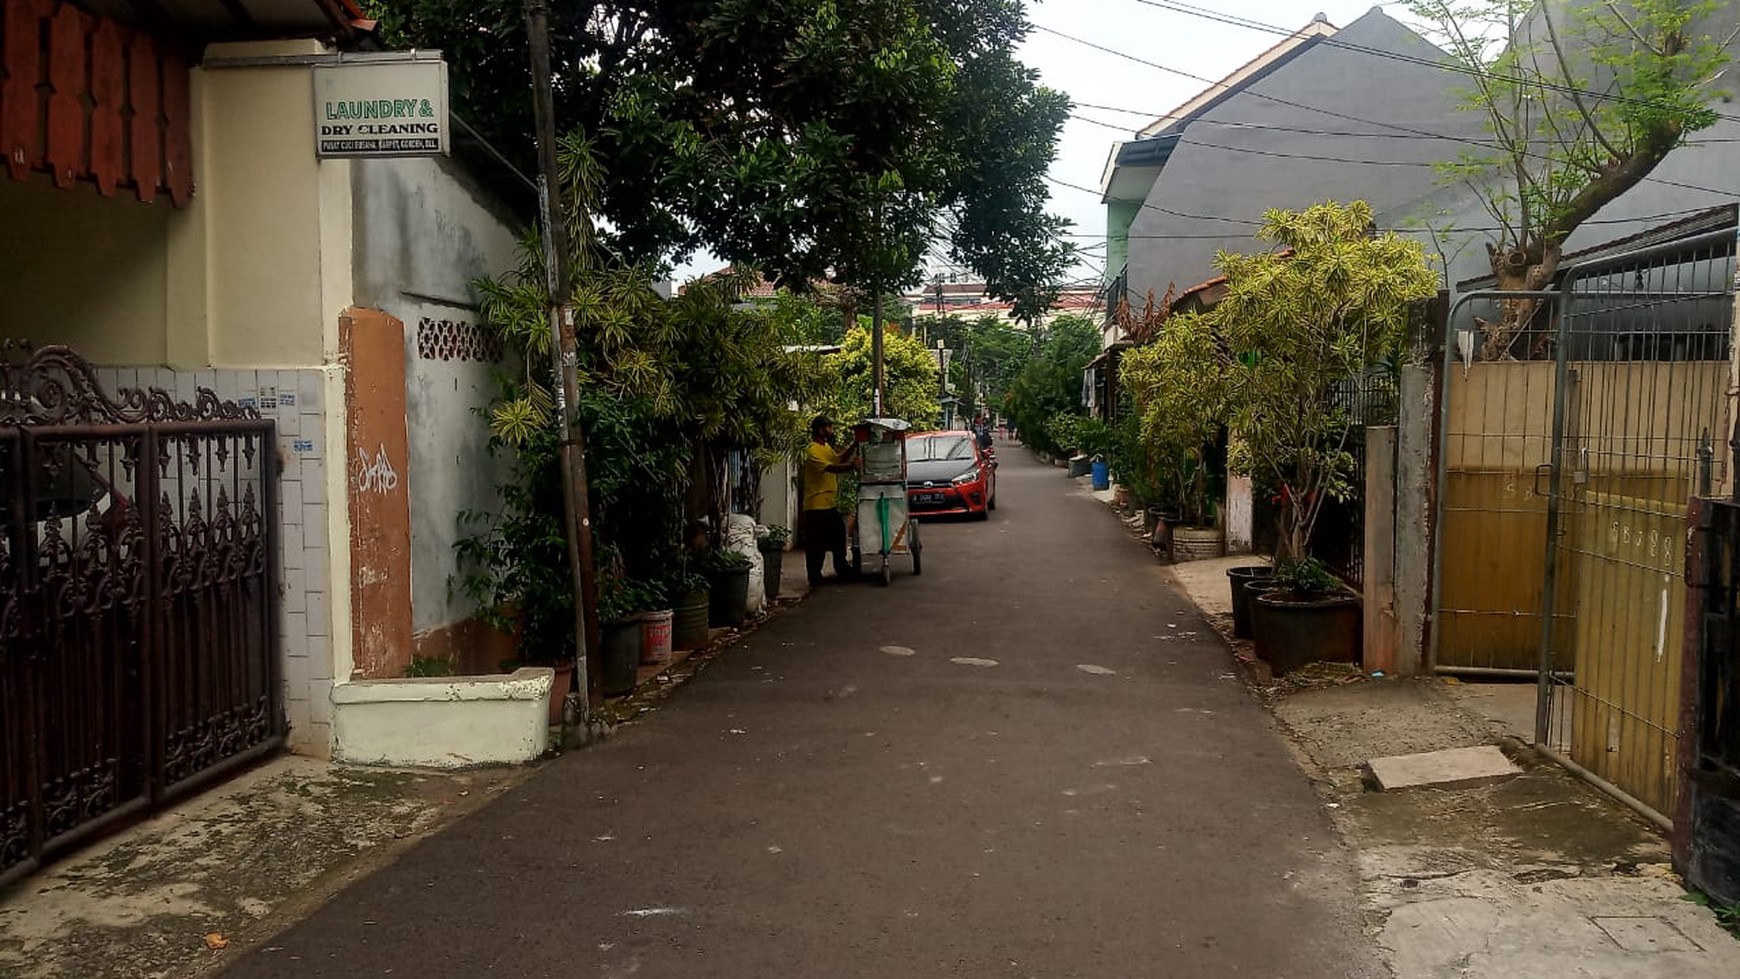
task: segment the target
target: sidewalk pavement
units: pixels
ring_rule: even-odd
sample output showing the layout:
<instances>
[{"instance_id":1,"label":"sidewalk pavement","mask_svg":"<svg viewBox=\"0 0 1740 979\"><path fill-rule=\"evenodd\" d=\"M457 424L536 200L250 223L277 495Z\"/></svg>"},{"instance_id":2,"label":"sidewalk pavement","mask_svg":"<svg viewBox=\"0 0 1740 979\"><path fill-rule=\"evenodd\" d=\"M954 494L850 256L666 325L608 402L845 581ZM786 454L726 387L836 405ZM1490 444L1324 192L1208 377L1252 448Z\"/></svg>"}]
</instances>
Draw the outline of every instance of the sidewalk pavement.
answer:
<instances>
[{"instance_id":1,"label":"sidewalk pavement","mask_svg":"<svg viewBox=\"0 0 1740 979\"><path fill-rule=\"evenodd\" d=\"M522 776L517 770L495 769L453 774L348 768L287 755L25 879L0 894L0 976L24 979L132 979L201 976L224 966L244 946L272 934L330 898L335 892L392 860L418 840L494 798Z\"/></svg>"},{"instance_id":2,"label":"sidewalk pavement","mask_svg":"<svg viewBox=\"0 0 1740 979\"><path fill-rule=\"evenodd\" d=\"M1397 979L1523 979L1570 976L1636 979L1740 976L1740 939L1722 930L1709 910L1692 904L1671 866L1668 845L1654 825L1524 747L1533 737L1533 684L1473 684L1428 678L1373 679L1353 668L1323 665L1276 684L1264 670L1246 670L1291 741L1358 862L1366 919ZM1459 790L1422 788L1393 793L1368 792L1363 766L1368 759L1484 744L1506 745L1524 773L1507 781ZM1170 566L1172 585L1191 599L1247 666L1255 666L1247 642L1232 640L1226 568L1252 562L1244 556Z\"/></svg>"}]
</instances>

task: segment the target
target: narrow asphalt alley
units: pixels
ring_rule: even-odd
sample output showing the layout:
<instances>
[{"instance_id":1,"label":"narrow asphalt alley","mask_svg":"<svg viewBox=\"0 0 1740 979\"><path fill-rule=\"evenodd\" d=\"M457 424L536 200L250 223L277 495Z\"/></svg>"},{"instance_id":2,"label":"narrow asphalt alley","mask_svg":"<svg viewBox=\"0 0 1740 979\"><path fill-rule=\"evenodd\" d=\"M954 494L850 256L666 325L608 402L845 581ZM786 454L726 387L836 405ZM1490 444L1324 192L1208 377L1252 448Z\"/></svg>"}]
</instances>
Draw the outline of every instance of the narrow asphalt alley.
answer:
<instances>
[{"instance_id":1,"label":"narrow asphalt alley","mask_svg":"<svg viewBox=\"0 0 1740 979\"><path fill-rule=\"evenodd\" d=\"M923 577L900 573L892 586L828 586L715 661L704 674L608 742L549 764L494 804L432 838L228 969L226 979L345 977L932 977L1364 977L1384 974L1360 921L1353 864L1281 738L1243 687L1221 642L1163 582L1161 569L1107 510L1016 446L1002 446L998 510L988 522L926 524Z\"/></svg>"}]
</instances>

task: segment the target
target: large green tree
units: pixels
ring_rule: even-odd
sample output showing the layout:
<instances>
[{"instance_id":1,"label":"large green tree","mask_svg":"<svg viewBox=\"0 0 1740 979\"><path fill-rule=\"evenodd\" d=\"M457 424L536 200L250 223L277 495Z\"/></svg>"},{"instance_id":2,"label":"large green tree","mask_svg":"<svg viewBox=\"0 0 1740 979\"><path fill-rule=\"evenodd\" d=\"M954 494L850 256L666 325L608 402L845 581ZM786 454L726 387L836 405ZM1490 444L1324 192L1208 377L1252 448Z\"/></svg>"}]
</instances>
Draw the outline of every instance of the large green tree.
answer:
<instances>
[{"instance_id":1,"label":"large green tree","mask_svg":"<svg viewBox=\"0 0 1740 979\"><path fill-rule=\"evenodd\" d=\"M1734 41L1733 13L1719 0L1411 0L1409 7L1467 80L1464 107L1485 119L1489 145L1466 153L1442 169L1450 179L1476 189L1499 230L1487 244L1492 268L1501 289L1546 289L1557 275L1564 242L1580 225L1645 178L1693 133L1713 125L1719 118L1711 106L1728 60L1727 46ZM1501 322L1485 324L1482 356L1492 360L1514 355L1511 347L1538 309L1534 301L1508 303Z\"/></svg>"},{"instance_id":2,"label":"large green tree","mask_svg":"<svg viewBox=\"0 0 1740 979\"><path fill-rule=\"evenodd\" d=\"M1020 0L558 0L551 5L559 127L589 134L606 176L598 203L612 246L631 261L680 260L703 246L728 261L757 266L782 283L801 287L818 278L894 288L912 280L919 256L940 236L956 260L984 276L992 293L1037 312L1071 261L1071 249L1059 241L1060 220L1045 213L1044 175L1069 106L1066 95L1044 88L1014 52L1030 28ZM455 104L468 121L518 161L530 162L532 126L522 0L373 0L372 5L394 44L442 48L451 67Z\"/></svg>"}]
</instances>

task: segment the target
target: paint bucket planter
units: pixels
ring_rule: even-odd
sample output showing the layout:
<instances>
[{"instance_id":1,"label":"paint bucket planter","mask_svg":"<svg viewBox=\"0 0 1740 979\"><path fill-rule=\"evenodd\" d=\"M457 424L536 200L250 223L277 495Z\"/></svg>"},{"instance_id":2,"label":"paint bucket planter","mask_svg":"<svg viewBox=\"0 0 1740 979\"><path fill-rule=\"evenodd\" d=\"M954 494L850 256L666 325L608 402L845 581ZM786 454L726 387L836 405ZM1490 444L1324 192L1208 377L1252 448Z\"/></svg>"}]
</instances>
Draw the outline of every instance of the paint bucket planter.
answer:
<instances>
[{"instance_id":1,"label":"paint bucket planter","mask_svg":"<svg viewBox=\"0 0 1740 979\"><path fill-rule=\"evenodd\" d=\"M672 609L644 613L640 620L642 643L640 661L642 665L663 666L668 665L672 658L674 613Z\"/></svg>"},{"instance_id":2,"label":"paint bucket planter","mask_svg":"<svg viewBox=\"0 0 1740 979\"><path fill-rule=\"evenodd\" d=\"M602 639L603 674L602 681L604 695L610 697L629 695L635 690L642 645L642 632L640 619L634 618L604 625Z\"/></svg>"},{"instance_id":3,"label":"paint bucket planter","mask_svg":"<svg viewBox=\"0 0 1740 979\"><path fill-rule=\"evenodd\" d=\"M1246 588L1246 583L1259 578L1265 579L1272 575L1271 566L1245 566L1226 569L1230 588L1234 638L1252 639L1251 609L1252 595Z\"/></svg>"},{"instance_id":4,"label":"paint bucket planter","mask_svg":"<svg viewBox=\"0 0 1740 979\"><path fill-rule=\"evenodd\" d=\"M1176 563L1220 557L1224 555L1224 534L1220 528L1204 528L1176 527L1171 530L1171 556Z\"/></svg>"},{"instance_id":5,"label":"paint bucket planter","mask_svg":"<svg viewBox=\"0 0 1740 979\"><path fill-rule=\"evenodd\" d=\"M710 603L709 591L686 592L673 610L673 648L677 650L693 650L705 646L709 639L708 619Z\"/></svg>"}]
</instances>

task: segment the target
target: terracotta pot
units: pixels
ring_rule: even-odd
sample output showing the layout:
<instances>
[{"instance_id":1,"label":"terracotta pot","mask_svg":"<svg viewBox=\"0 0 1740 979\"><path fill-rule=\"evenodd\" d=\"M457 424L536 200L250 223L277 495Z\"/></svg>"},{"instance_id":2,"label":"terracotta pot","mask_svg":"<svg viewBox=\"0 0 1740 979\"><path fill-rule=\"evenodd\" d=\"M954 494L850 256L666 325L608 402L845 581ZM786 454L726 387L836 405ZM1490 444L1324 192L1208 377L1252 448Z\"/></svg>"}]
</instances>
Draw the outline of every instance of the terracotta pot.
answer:
<instances>
[{"instance_id":1,"label":"terracotta pot","mask_svg":"<svg viewBox=\"0 0 1740 979\"><path fill-rule=\"evenodd\" d=\"M563 722L566 695L572 691L576 664L570 662L564 665L553 666L555 673L551 691L548 720L551 726L560 726Z\"/></svg>"}]
</instances>

